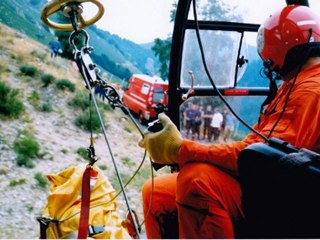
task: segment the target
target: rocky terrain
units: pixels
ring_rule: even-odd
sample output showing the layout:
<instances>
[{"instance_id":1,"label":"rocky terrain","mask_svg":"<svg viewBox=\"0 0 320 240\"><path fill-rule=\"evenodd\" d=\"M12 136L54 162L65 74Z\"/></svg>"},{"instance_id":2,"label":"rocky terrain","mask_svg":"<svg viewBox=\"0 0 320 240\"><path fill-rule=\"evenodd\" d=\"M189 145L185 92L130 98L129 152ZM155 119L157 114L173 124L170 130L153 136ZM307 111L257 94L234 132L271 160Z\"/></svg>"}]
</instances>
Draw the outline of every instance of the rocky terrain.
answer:
<instances>
[{"instance_id":1,"label":"rocky terrain","mask_svg":"<svg viewBox=\"0 0 320 240\"><path fill-rule=\"evenodd\" d=\"M71 62L59 57L52 59L47 46L42 45L3 25L0 25L0 81L15 89L19 89L19 97L22 101L25 109L18 118L9 118L0 114L0 229L0 238L39 238L39 225L36 219L42 213L49 190L49 185L42 182L40 177L50 173L56 173L71 166L87 163L79 153L79 148L85 148L89 146L90 133L81 129L74 123L77 116L82 115L83 111L70 105L70 100L80 93L87 94L84 84L77 70ZM125 115L118 109L105 108L103 112L106 124L108 140L124 183L132 176L142 160L144 151L136 145L141 135ZM18 166L17 161L17 154L14 150L14 142L26 130L33 134L40 147L39 156L32 160L34 167ZM94 145L99 161L95 164L101 168L116 190L120 190L113 165L107 145L101 131L97 131L94 135ZM127 192L131 207L137 211L142 223L141 196L140 189L144 181L151 176L148 159L127 188ZM42 74L51 74L57 79L67 79L75 85L75 92L58 89L54 83L44 87L40 75L32 77L20 74L22 65L32 65ZM119 205L118 212L121 217L125 215L127 209L122 196L117 199ZM39 110L38 102L44 103L50 104L50 111ZM35 102L33 96L38 93L39 99ZM100 104L106 106L106 102Z\"/></svg>"}]
</instances>

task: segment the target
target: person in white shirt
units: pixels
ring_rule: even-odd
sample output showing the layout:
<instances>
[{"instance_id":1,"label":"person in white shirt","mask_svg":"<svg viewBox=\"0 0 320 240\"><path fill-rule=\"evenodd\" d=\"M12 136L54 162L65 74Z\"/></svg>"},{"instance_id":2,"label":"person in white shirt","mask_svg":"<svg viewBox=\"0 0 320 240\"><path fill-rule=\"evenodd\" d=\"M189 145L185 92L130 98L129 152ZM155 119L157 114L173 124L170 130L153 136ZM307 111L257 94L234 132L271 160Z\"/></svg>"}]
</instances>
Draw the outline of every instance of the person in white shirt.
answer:
<instances>
[{"instance_id":1,"label":"person in white shirt","mask_svg":"<svg viewBox=\"0 0 320 240\"><path fill-rule=\"evenodd\" d=\"M214 113L212 119L210 127L211 127L210 129L212 134L209 135L212 136L213 134L213 140L216 141L218 140L220 133L223 120L223 116L222 115L219 111L219 108L217 107L214 108ZM211 136L209 140L210 142L211 140Z\"/></svg>"}]
</instances>

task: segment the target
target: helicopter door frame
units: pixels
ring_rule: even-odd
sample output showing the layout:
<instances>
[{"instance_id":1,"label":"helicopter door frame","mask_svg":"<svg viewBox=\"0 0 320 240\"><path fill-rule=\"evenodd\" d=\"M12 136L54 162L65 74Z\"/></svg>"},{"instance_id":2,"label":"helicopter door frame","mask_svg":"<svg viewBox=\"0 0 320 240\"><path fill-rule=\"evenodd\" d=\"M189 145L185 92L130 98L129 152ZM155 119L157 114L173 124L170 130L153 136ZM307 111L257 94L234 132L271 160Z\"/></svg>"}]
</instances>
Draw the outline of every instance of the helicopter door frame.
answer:
<instances>
[{"instance_id":1,"label":"helicopter door frame","mask_svg":"<svg viewBox=\"0 0 320 240\"><path fill-rule=\"evenodd\" d=\"M184 88L180 86L181 73L183 49L185 36L187 30L196 30L197 25L195 20L188 19L190 7L193 0L179 0L177 7L176 16L174 26L170 59L169 74L169 87L168 91L169 95L168 110L168 115L178 128L180 127L179 122L179 110L180 106L184 101L183 96L190 88ZM260 24L253 24L222 21L209 21L199 20L198 25L200 30L209 30L234 31L243 34L246 32L257 32ZM235 83L233 87L229 87L225 88L217 87L220 93L225 96L261 96L269 94L269 88L253 87L237 87ZM192 96L214 96L218 95L216 91L211 88L203 88L199 89L195 88ZM286 4L297 4L309 6L308 0L286 0Z\"/></svg>"}]
</instances>

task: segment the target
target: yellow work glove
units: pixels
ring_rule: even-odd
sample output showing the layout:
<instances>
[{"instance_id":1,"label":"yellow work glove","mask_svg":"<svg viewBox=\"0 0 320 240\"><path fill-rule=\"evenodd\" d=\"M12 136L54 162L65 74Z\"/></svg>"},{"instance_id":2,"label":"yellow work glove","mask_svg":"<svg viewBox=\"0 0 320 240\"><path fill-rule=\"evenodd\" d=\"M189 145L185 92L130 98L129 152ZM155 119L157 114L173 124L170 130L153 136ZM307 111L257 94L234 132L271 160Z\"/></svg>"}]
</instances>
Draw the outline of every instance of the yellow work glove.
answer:
<instances>
[{"instance_id":1,"label":"yellow work glove","mask_svg":"<svg viewBox=\"0 0 320 240\"><path fill-rule=\"evenodd\" d=\"M159 113L158 117L163 127L161 131L153 133L154 132L148 132L144 133L144 138L139 142L139 146L146 149L149 154L154 162L161 164L174 164L178 162L178 156L181 145L183 140L181 135L176 126L172 122L169 117L163 113Z\"/></svg>"}]
</instances>

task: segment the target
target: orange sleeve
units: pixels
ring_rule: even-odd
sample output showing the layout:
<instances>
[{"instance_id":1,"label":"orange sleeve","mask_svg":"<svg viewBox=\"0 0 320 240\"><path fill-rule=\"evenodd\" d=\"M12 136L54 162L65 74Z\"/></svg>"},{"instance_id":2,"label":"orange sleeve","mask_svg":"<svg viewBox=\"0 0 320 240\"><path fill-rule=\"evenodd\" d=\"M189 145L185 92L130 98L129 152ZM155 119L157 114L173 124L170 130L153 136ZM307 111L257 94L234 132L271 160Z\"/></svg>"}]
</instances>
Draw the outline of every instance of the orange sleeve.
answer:
<instances>
[{"instance_id":1,"label":"orange sleeve","mask_svg":"<svg viewBox=\"0 0 320 240\"><path fill-rule=\"evenodd\" d=\"M209 145L185 139L184 139L180 149L178 161L181 169L185 163L197 161L198 162L207 162L218 166L227 170L236 175L238 174L238 170L237 163L238 153L243 149L250 144L258 141L262 141L262 139L257 137L252 133L247 136L243 141L234 142L226 144L213 144Z\"/></svg>"},{"instance_id":2,"label":"orange sleeve","mask_svg":"<svg viewBox=\"0 0 320 240\"><path fill-rule=\"evenodd\" d=\"M289 103L288 103L285 111L273 132L271 137L276 137L288 142L300 148L302 147L314 150L319 150L320 148L319 138L320 130L320 108L319 93L299 91L291 94ZM250 133L244 140L238 142L234 142L226 144L214 144L208 145L184 139L180 149L178 161L181 169L186 162L207 162L216 165L221 168L228 170L237 175L238 171L237 160L239 152L249 145L256 142L262 142L263 140L254 133ZM255 125L256 130L257 130L265 136L267 136L280 115L283 108L282 103L280 107L273 113L263 117L262 123L259 126Z\"/></svg>"}]
</instances>

